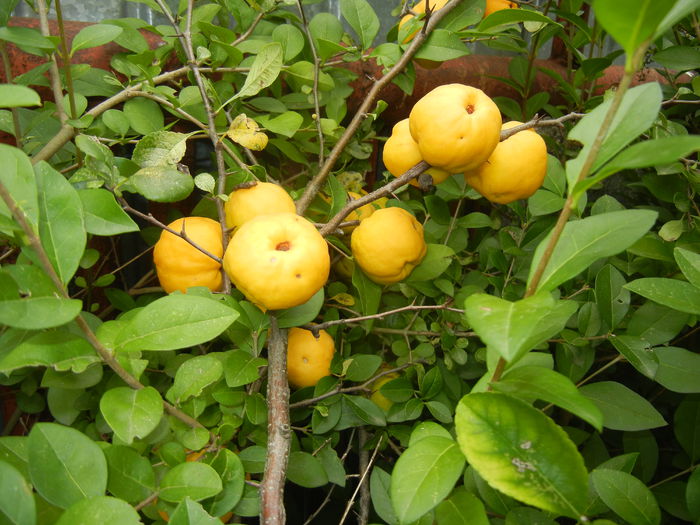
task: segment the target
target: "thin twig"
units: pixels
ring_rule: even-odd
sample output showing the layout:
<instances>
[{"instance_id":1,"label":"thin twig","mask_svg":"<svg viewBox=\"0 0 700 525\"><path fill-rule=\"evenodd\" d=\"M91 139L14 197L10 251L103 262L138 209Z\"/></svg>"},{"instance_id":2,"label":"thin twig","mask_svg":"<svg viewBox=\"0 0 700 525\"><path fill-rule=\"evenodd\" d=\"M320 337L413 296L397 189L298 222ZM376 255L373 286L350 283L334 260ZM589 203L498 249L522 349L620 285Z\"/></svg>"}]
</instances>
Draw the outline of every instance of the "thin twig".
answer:
<instances>
[{"instance_id":1,"label":"thin twig","mask_svg":"<svg viewBox=\"0 0 700 525\"><path fill-rule=\"evenodd\" d=\"M0 40L0 54L2 58L6 82L12 84L13 80L12 66L7 48L7 44L4 40ZM17 147L21 148L23 143L21 126L19 113L19 109L16 107L12 107L11 110L15 140Z\"/></svg>"},{"instance_id":2,"label":"thin twig","mask_svg":"<svg viewBox=\"0 0 700 525\"><path fill-rule=\"evenodd\" d=\"M353 505L358 492L364 483L367 475L371 469L373 465L378 452L383 440L384 436L382 434L378 440L371 457L366 467L363 471L357 486L354 491L350 499L347 504L344 512L338 524L338 525L342 525L347 517Z\"/></svg>"},{"instance_id":3,"label":"thin twig","mask_svg":"<svg viewBox=\"0 0 700 525\"><path fill-rule=\"evenodd\" d=\"M56 112L62 125L67 122L67 116L63 108L63 93L57 59L55 52L51 54L51 61L49 67L49 79L55 103ZM46 0L37 0L37 7L39 18L40 31L44 37L51 37L48 19L48 10Z\"/></svg>"},{"instance_id":4,"label":"thin twig","mask_svg":"<svg viewBox=\"0 0 700 525\"><path fill-rule=\"evenodd\" d=\"M543 119L537 116L531 120L527 122L501 131L500 136L500 141L503 141L521 131L533 128L552 126L563 126L563 123L569 120L581 118L586 114L573 112L555 119Z\"/></svg>"}]
</instances>

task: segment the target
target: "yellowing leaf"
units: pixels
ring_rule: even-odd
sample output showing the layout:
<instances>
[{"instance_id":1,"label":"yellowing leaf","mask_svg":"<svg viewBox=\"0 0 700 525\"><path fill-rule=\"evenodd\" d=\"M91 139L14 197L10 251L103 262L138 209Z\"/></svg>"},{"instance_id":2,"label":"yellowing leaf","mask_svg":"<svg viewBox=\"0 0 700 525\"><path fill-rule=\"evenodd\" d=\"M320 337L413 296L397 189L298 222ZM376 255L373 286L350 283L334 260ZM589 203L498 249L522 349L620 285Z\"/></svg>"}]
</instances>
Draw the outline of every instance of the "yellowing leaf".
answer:
<instances>
[{"instance_id":1,"label":"yellowing leaf","mask_svg":"<svg viewBox=\"0 0 700 525\"><path fill-rule=\"evenodd\" d=\"M232 122L226 134L231 140L249 149L256 151L260 151L264 149L268 142L268 138L266 134L260 131L258 124L252 119L243 114L239 114Z\"/></svg>"},{"instance_id":2,"label":"yellowing leaf","mask_svg":"<svg viewBox=\"0 0 700 525\"><path fill-rule=\"evenodd\" d=\"M352 306L356 303L354 297L349 294L345 293L339 293L330 298L331 301L334 301L345 306Z\"/></svg>"}]
</instances>

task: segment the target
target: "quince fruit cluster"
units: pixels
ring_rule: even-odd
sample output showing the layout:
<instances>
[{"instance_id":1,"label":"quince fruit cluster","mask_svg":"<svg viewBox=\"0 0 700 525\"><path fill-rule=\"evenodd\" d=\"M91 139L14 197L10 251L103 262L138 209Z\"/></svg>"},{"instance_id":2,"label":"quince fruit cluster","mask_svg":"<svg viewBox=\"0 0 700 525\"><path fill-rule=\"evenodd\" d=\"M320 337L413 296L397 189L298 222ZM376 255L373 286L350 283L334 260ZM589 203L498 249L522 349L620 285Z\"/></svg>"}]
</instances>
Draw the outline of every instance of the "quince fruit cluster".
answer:
<instances>
[{"instance_id":1,"label":"quince fruit cluster","mask_svg":"<svg viewBox=\"0 0 700 525\"><path fill-rule=\"evenodd\" d=\"M249 300L264 310L286 309L303 304L325 285L330 271L330 258L326 242L311 223L296 213L294 201L284 189L272 183L259 182L250 187L237 189L232 192L225 206L227 226L232 233L224 254L222 230L218 222L204 217L184 217L168 225L172 230L185 233L186 237L219 259L223 256L223 268L234 285ZM179 236L164 230L154 249L154 261L161 286L169 293L175 290L185 291L191 286L205 286L215 292L222 287L221 264Z\"/></svg>"},{"instance_id":2,"label":"quince fruit cluster","mask_svg":"<svg viewBox=\"0 0 700 525\"><path fill-rule=\"evenodd\" d=\"M415 103L408 117L395 125L383 149L383 161L390 173L398 177L423 159L432 167L426 172L432 176L434 184L439 184L453 174L463 173L467 183L490 201L503 204L529 197L541 186L546 173L547 155L545 141L532 129L521 131L500 142L501 131L522 123L513 121L503 124L500 111L494 101L479 88L454 83L438 86Z\"/></svg>"}]
</instances>

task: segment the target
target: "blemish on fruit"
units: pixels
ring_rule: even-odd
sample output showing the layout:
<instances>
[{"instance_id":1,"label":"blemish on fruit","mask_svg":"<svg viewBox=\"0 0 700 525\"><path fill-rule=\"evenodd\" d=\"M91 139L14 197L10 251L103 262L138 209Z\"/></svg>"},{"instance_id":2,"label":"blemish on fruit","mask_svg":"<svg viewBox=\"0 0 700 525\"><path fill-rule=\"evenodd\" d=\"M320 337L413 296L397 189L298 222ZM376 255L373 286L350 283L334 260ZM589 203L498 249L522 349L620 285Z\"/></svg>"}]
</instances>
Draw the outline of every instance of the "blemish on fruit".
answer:
<instances>
[{"instance_id":1,"label":"blemish on fruit","mask_svg":"<svg viewBox=\"0 0 700 525\"><path fill-rule=\"evenodd\" d=\"M297 278L301 278L301 274L298 273L294 276Z\"/></svg>"},{"instance_id":2,"label":"blemish on fruit","mask_svg":"<svg viewBox=\"0 0 700 525\"><path fill-rule=\"evenodd\" d=\"M469 114L473 114L474 110L474 106L472 105L468 105L466 108L467 113Z\"/></svg>"},{"instance_id":3,"label":"blemish on fruit","mask_svg":"<svg viewBox=\"0 0 700 525\"><path fill-rule=\"evenodd\" d=\"M275 250L280 251L287 251L290 249L291 245L289 241L285 241L278 243L275 248Z\"/></svg>"}]
</instances>

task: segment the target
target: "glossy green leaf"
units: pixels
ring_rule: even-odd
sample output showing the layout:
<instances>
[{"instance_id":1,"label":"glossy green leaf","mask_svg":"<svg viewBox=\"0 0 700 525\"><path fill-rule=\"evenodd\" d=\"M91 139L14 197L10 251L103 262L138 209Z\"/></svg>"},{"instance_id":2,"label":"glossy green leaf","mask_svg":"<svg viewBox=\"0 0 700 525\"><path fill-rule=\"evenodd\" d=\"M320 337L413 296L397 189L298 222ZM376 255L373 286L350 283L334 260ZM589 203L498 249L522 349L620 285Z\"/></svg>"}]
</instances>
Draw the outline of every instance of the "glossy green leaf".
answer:
<instances>
[{"instance_id":1,"label":"glossy green leaf","mask_svg":"<svg viewBox=\"0 0 700 525\"><path fill-rule=\"evenodd\" d=\"M105 457L100 447L84 434L73 428L53 423L36 423L29 434L28 445L29 470L33 486L42 497L52 504L65 509L77 502L86 498L104 495L107 484L108 471Z\"/></svg>"},{"instance_id":2,"label":"glossy green leaf","mask_svg":"<svg viewBox=\"0 0 700 525\"><path fill-rule=\"evenodd\" d=\"M11 327L32 330L39 330L56 327L67 323L75 318L81 312L83 302L78 299L69 299L53 296L24 297L20 298L18 293L16 299L0 300L0 323Z\"/></svg>"},{"instance_id":3,"label":"glossy green leaf","mask_svg":"<svg viewBox=\"0 0 700 525\"><path fill-rule=\"evenodd\" d=\"M654 224L657 215L655 211L634 209L600 214L567 223L537 286L537 290L551 290L580 273L598 259L614 255L623 251L644 235ZM549 241L549 235L536 248L528 280L530 282Z\"/></svg>"},{"instance_id":4,"label":"glossy green leaf","mask_svg":"<svg viewBox=\"0 0 700 525\"><path fill-rule=\"evenodd\" d=\"M507 371L501 380L490 385L497 391L523 398L524 400L537 399L556 405L568 411L586 421L600 432L603 425L603 415L596 405L589 399L582 395L571 380L559 373L546 368L534 366L520 366Z\"/></svg>"},{"instance_id":5,"label":"glossy green leaf","mask_svg":"<svg viewBox=\"0 0 700 525\"><path fill-rule=\"evenodd\" d=\"M148 134L138 141L134 149L132 160L142 168L162 166L176 166L186 153L187 141L191 134L178 133L169 131L160 130Z\"/></svg>"},{"instance_id":6,"label":"glossy green leaf","mask_svg":"<svg viewBox=\"0 0 700 525\"><path fill-rule=\"evenodd\" d=\"M700 354L681 348L670 346L662 346L654 349L654 353L658 361L658 368L654 377L655 381L672 392L687 393L700 393Z\"/></svg>"},{"instance_id":7,"label":"glossy green leaf","mask_svg":"<svg viewBox=\"0 0 700 525\"><path fill-rule=\"evenodd\" d=\"M174 404L181 404L190 398L201 395L205 388L212 385L221 379L224 374L224 368L221 360L216 357L209 355L199 355L185 361L178 367L173 384L166 394L166 398Z\"/></svg>"},{"instance_id":8,"label":"glossy green leaf","mask_svg":"<svg viewBox=\"0 0 700 525\"><path fill-rule=\"evenodd\" d=\"M631 60L630 56L646 41L653 37L660 23L674 4L674 0L621 0L613 5L603 0L595 0L593 4L597 19L605 30L618 42L628 55L628 64ZM629 64L627 70L633 70Z\"/></svg>"},{"instance_id":9,"label":"glossy green leaf","mask_svg":"<svg viewBox=\"0 0 700 525\"><path fill-rule=\"evenodd\" d=\"M429 36L415 55L415 58L440 62L457 58L470 54L469 49L459 37L456 33L442 29L435 29Z\"/></svg>"},{"instance_id":10,"label":"glossy green leaf","mask_svg":"<svg viewBox=\"0 0 700 525\"><path fill-rule=\"evenodd\" d=\"M700 455L700 399L693 396L687 396L678 404L674 414L674 425L673 430L676 438L690 458L690 462L696 462Z\"/></svg>"},{"instance_id":11,"label":"glossy green leaf","mask_svg":"<svg viewBox=\"0 0 700 525\"><path fill-rule=\"evenodd\" d=\"M372 315L378 312L382 292L382 288L377 284L370 280L362 271L356 263L352 277L352 282L353 286L357 292L357 297L359 304L359 308L362 315ZM366 331L370 330L373 324L373 320L364 321L364 327Z\"/></svg>"},{"instance_id":12,"label":"glossy green leaf","mask_svg":"<svg viewBox=\"0 0 700 525\"><path fill-rule=\"evenodd\" d=\"M155 471L148 458L138 453L135 449L125 446L112 445L106 448L104 452L108 466L108 483L107 488L109 493L132 504L136 504L144 500L155 491Z\"/></svg>"},{"instance_id":13,"label":"glossy green leaf","mask_svg":"<svg viewBox=\"0 0 700 525\"><path fill-rule=\"evenodd\" d=\"M130 177L124 189L141 194L149 200L157 202L177 202L184 199L191 194L194 188L194 181L192 176L173 167L163 166L154 166L140 169Z\"/></svg>"},{"instance_id":14,"label":"glossy green leaf","mask_svg":"<svg viewBox=\"0 0 700 525\"><path fill-rule=\"evenodd\" d=\"M352 416L362 424L366 424L374 426L386 426L386 417L381 408L365 397L344 395L343 400Z\"/></svg>"},{"instance_id":15,"label":"glossy green leaf","mask_svg":"<svg viewBox=\"0 0 700 525\"><path fill-rule=\"evenodd\" d=\"M41 104L40 98L37 92L27 86L11 84L0 84L0 107L18 107L37 106Z\"/></svg>"},{"instance_id":16,"label":"glossy green leaf","mask_svg":"<svg viewBox=\"0 0 700 525\"><path fill-rule=\"evenodd\" d=\"M238 455L223 447L209 464L214 468L222 479L223 487L222 491L214 497L205 502L205 509L212 515L218 516L232 509L240 500L243 494L245 485L245 470L242 462Z\"/></svg>"},{"instance_id":17,"label":"glossy green leaf","mask_svg":"<svg viewBox=\"0 0 700 525\"><path fill-rule=\"evenodd\" d=\"M413 282L430 281L442 275L451 263L455 255L454 250L447 245L437 244L428 244L426 253L424 258L419 265L415 267L409 276L405 281L409 283Z\"/></svg>"},{"instance_id":18,"label":"glossy green leaf","mask_svg":"<svg viewBox=\"0 0 700 525\"><path fill-rule=\"evenodd\" d=\"M626 284L625 288L639 295L670 308L695 315L700 315L700 288L681 280L657 277L649 277L635 280Z\"/></svg>"},{"instance_id":19,"label":"glossy green leaf","mask_svg":"<svg viewBox=\"0 0 700 525\"><path fill-rule=\"evenodd\" d=\"M438 505L435 511L437 523L440 525L489 525L489 520L483 502L474 494L466 491L463 487L459 487L445 500Z\"/></svg>"},{"instance_id":20,"label":"glossy green leaf","mask_svg":"<svg viewBox=\"0 0 700 525\"><path fill-rule=\"evenodd\" d=\"M603 426L610 429L619 430L634 431L660 427L667 424L663 417L650 402L621 383L610 381L602 381L585 385L579 388L580 392L597 404L603 414Z\"/></svg>"},{"instance_id":21,"label":"glossy green leaf","mask_svg":"<svg viewBox=\"0 0 700 525\"><path fill-rule=\"evenodd\" d=\"M345 378L350 381L361 382L368 380L376 373L382 363L382 359L379 355L359 354L351 356L345 363L346 367L345 374Z\"/></svg>"},{"instance_id":22,"label":"glossy green leaf","mask_svg":"<svg viewBox=\"0 0 700 525\"><path fill-rule=\"evenodd\" d=\"M262 117L257 119L259 122L265 129L290 138L295 135L295 134L303 124L303 117L300 113L292 111L287 111L272 118L266 118Z\"/></svg>"},{"instance_id":23,"label":"glossy green leaf","mask_svg":"<svg viewBox=\"0 0 700 525\"><path fill-rule=\"evenodd\" d=\"M117 337L117 349L121 351L154 350L171 350L183 348L206 342L220 335L240 315L237 311L218 301L204 297L182 294L173 294L158 299L150 303L131 318L123 332Z\"/></svg>"},{"instance_id":24,"label":"glossy green leaf","mask_svg":"<svg viewBox=\"0 0 700 525\"><path fill-rule=\"evenodd\" d=\"M108 236L131 232L140 230L138 226L126 213L117 202L113 194L105 189L95 188L97 189L84 189L77 192L81 200L84 217L85 227L88 233L96 235Z\"/></svg>"},{"instance_id":25,"label":"glossy green leaf","mask_svg":"<svg viewBox=\"0 0 700 525\"><path fill-rule=\"evenodd\" d=\"M212 516L205 510L201 504L187 497L181 501L173 512L168 523L171 525L220 525L222 521Z\"/></svg>"},{"instance_id":26,"label":"glossy green leaf","mask_svg":"<svg viewBox=\"0 0 700 525\"><path fill-rule=\"evenodd\" d=\"M663 97L659 83L647 83L631 88L626 92L591 168L591 174L595 172L653 124L657 117ZM570 130L568 138L579 142L584 145L578 156L566 163L566 174L569 185L569 193L573 190L576 181L612 102L612 96L587 114Z\"/></svg>"},{"instance_id":27,"label":"glossy green leaf","mask_svg":"<svg viewBox=\"0 0 700 525\"><path fill-rule=\"evenodd\" d=\"M136 510L130 505L124 501L113 497L105 496L98 496L81 500L69 507L56 523L56 525L93 525L96 523L103 525L140 525L142 522Z\"/></svg>"},{"instance_id":28,"label":"glossy green leaf","mask_svg":"<svg viewBox=\"0 0 700 525\"><path fill-rule=\"evenodd\" d=\"M7 462L0 460L0 523L11 525L34 525L36 518L36 508L34 499L32 493L32 489L28 482L16 468Z\"/></svg>"},{"instance_id":29,"label":"glossy green leaf","mask_svg":"<svg viewBox=\"0 0 700 525\"><path fill-rule=\"evenodd\" d=\"M123 29L118 26L107 24L97 24L86 26L79 31L72 40L70 55L71 56L78 50L101 46L112 41L122 33Z\"/></svg>"},{"instance_id":30,"label":"glossy green leaf","mask_svg":"<svg viewBox=\"0 0 700 525\"><path fill-rule=\"evenodd\" d=\"M35 166L40 212L39 232L43 248L62 282L67 283L73 276L82 257L87 241L87 237L83 218L82 203L77 192L64 176L44 161Z\"/></svg>"},{"instance_id":31,"label":"glossy green leaf","mask_svg":"<svg viewBox=\"0 0 700 525\"><path fill-rule=\"evenodd\" d=\"M27 444L28 440L27 436L0 436L0 460L16 468L25 479L29 481L28 461Z\"/></svg>"},{"instance_id":32,"label":"glossy green leaf","mask_svg":"<svg viewBox=\"0 0 700 525\"><path fill-rule=\"evenodd\" d=\"M284 52L283 62L288 62L299 54L305 46L304 35L300 29L290 24L283 24L276 27L271 34L272 39L278 42L282 45Z\"/></svg>"},{"instance_id":33,"label":"glossy green leaf","mask_svg":"<svg viewBox=\"0 0 700 525\"><path fill-rule=\"evenodd\" d=\"M0 26L6 26L14 10L18 4L20 0L9 0L0 4Z\"/></svg>"},{"instance_id":34,"label":"glossy green leaf","mask_svg":"<svg viewBox=\"0 0 700 525\"><path fill-rule=\"evenodd\" d=\"M306 324L314 320L318 315L324 303L325 295L324 289L320 288L307 302L292 308L278 311L275 314L280 328L289 328Z\"/></svg>"},{"instance_id":35,"label":"glossy green leaf","mask_svg":"<svg viewBox=\"0 0 700 525\"><path fill-rule=\"evenodd\" d=\"M661 517L661 512L652 492L637 478L623 471L604 469L596 469L590 475L594 489L605 504L624 520L632 525L659 525Z\"/></svg>"},{"instance_id":36,"label":"glossy green leaf","mask_svg":"<svg viewBox=\"0 0 700 525\"><path fill-rule=\"evenodd\" d=\"M155 101L141 97L137 97L128 100L124 103L123 110L124 114L127 118L132 129L142 135L148 135L149 133L161 131L164 126L164 117L160 105Z\"/></svg>"},{"instance_id":37,"label":"glossy green leaf","mask_svg":"<svg viewBox=\"0 0 700 525\"><path fill-rule=\"evenodd\" d=\"M686 486L685 497L688 510L693 519L697 520L700 519L700 469L696 469L691 473Z\"/></svg>"},{"instance_id":38,"label":"glossy green leaf","mask_svg":"<svg viewBox=\"0 0 700 525\"><path fill-rule=\"evenodd\" d=\"M650 345L642 339L638 337L625 335L620 335L610 339L613 345L627 361L635 367L640 372L650 379L654 378L658 369L659 363L655 353L650 351Z\"/></svg>"},{"instance_id":39,"label":"glossy green leaf","mask_svg":"<svg viewBox=\"0 0 700 525\"><path fill-rule=\"evenodd\" d=\"M0 40L2 40L15 44L22 49L26 49L32 51L36 50L47 51L55 50L56 45L52 40L43 36L37 28L9 26L0 27Z\"/></svg>"},{"instance_id":40,"label":"glossy green leaf","mask_svg":"<svg viewBox=\"0 0 700 525\"><path fill-rule=\"evenodd\" d=\"M630 293L623 287L626 282L621 272L613 266L608 264L602 267L596 276L595 285L595 293L596 305L601 318L609 329L614 329L622 320L628 311L630 302Z\"/></svg>"},{"instance_id":41,"label":"glossy green leaf","mask_svg":"<svg viewBox=\"0 0 700 525\"><path fill-rule=\"evenodd\" d=\"M568 435L548 417L540 411L521 401L501 393L486 392L467 394L457 405L455 421L458 442L470 465L493 487L507 495L533 506L555 513L577 519L582 516L587 503L587 474L582 458Z\"/></svg>"},{"instance_id":42,"label":"glossy green leaf","mask_svg":"<svg viewBox=\"0 0 700 525\"><path fill-rule=\"evenodd\" d=\"M485 344L496 352L508 362L515 362L533 348L562 330L569 317L574 313L576 306L573 302L557 301L549 294L539 294L514 302L486 294L477 293L469 296L464 305L466 320Z\"/></svg>"},{"instance_id":43,"label":"glossy green leaf","mask_svg":"<svg viewBox=\"0 0 700 525\"><path fill-rule=\"evenodd\" d=\"M372 469L369 482L370 484L370 494L373 507L378 516L385 522L390 525L398 525L398 520L391 503L390 491L391 479L391 475L380 467L375 465Z\"/></svg>"},{"instance_id":44,"label":"glossy green leaf","mask_svg":"<svg viewBox=\"0 0 700 525\"><path fill-rule=\"evenodd\" d=\"M420 440L406 449L397 460L392 472L390 492L393 509L400 523L410 523L415 521L433 508L449 495L464 469L464 457L453 439L439 436L431 436Z\"/></svg>"},{"instance_id":45,"label":"glossy green leaf","mask_svg":"<svg viewBox=\"0 0 700 525\"><path fill-rule=\"evenodd\" d=\"M152 387L147 387L137 390L127 387L118 387L107 390L100 399L100 410L106 421L120 439L129 445L136 438L143 438L156 428L163 414L163 401L158 391Z\"/></svg>"},{"instance_id":46,"label":"glossy green leaf","mask_svg":"<svg viewBox=\"0 0 700 525\"><path fill-rule=\"evenodd\" d=\"M534 10L514 9L503 9L493 13L484 19L478 26L478 31L487 31L504 26L516 24L522 22L538 22L544 24L554 24L559 25L551 19Z\"/></svg>"},{"instance_id":47,"label":"glossy green leaf","mask_svg":"<svg viewBox=\"0 0 700 525\"><path fill-rule=\"evenodd\" d=\"M71 370L75 372L82 372L90 365L100 361L92 346L84 339L66 331L57 330L38 333L30 337L11 350L0 359L0 372L7 373L25 367L43 366L52 367L59 371Z\"/></svg>"},{"instance_id":48,"label":"glossy green leaf","mask_svg":"<svg viewBox=\"0 0 700 525\"><path fill-rule=\"evenodd\" d=\"M224 362L224 369L226 384L230 387L242 386L251 383L260 377L260 368L265 366L267 362L264 358L256 357L245 351L236 349L226 353L227 356Z\"/></svg>"},{"instance_id":49,"label":"glossy green leaf","mask_svg":"<svg viewBox=\"0 0 700 525\"><path fill-rule=\"evenodd\" d=\"M360 45L365 49L372 47L373 42L380 29L380 22L373 8L367 0L340 0L340 10L343 16L358 36Z\"/></svg>"},{"instance_id":50,"label":"glossy green leaf","mask_svg":"<svg viewBox=\"0 0 700 525\"><path fill-rule=\"evenodd\" d=\"M689 282L698 288L700 288L700 254L678 247L674 248L674 257L679 267L686 278Z\"/></svg>"},{"instance_id":51,"label":"glossy green leaf","mask_svg":"<svg viewBox=\"0 0 700 525\"><path fill-rule=\"evenodd\" d=\"M287 476L289 480L298 485L307 488L321 487L329 482L328 477L321 461L315 456L306 452L300 451L295 451L290 453L288 463Z\"/></svg>"},{"instance_id":52,"label":"glossy green leaf","mask_svg":"<svg viewBox=\"0 0 700 525\"><path fill-rule=\"evenodd\" d=\"M222 481L217 472L209 465L199 462L185 462L174 467L166 473L161 482L160 487L159 497L165 501L178 503L189 497L195 501L199 501L217 495L222 489Z\"/></svg>"},{"instance_id":53,"label":"glossy green leaf","mask_svg":"<svg viewBox=\"0 0 700 525\"><path fill-rule=\"evenodd\" d=\"M31 162L25 153L18 149L6 144L0 144L0 162L4 168L0 173L0 182L7 190L17 206L25 215L30 224L34 226L38 224L39 216L39 208L37 190L34 171ZM13 218L4 200L0 199L0 214L6 217Z\"/></svg>"}]
</instances>

